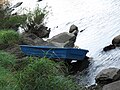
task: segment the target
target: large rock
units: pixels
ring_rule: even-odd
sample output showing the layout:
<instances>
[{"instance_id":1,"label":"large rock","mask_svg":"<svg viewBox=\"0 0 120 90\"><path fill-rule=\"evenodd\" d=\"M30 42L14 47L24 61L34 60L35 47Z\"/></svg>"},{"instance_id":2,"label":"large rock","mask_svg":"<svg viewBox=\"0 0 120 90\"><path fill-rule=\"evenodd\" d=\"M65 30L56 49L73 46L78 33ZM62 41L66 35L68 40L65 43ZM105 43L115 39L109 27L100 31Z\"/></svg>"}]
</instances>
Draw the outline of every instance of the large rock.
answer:
<instances>
[{"instance_id":1,"label":"large rock","mask_svg":"<svg viewBox=\"0 0 120 90\"><path fill-rule=\"evenodd\" d=\"M104 85L102 90L120 90L120 80L118 81L116 81L112 83L105 85Z\"/></svg>"},{"instance_id":2,"label":"large rock","mask_svg":"<svg viewBox=\"0 0 120 90\"><path fill-rule=\"evenodd\" d=\"M37 37L35 34L31 33L23 33L21 43L19 44L29 45L33 45L46 46L55 46L55 45L49 42L45 41L41 38Z\"/></svg>"},{"instance_id":3,"label":"large rock","mask_svg":"<svg viewBox=\"0 0 120 90\"><path fill-rule=\"evenodd\" d=\"M79 31L77 26L73 24L73 25L70 26L69 33L73 33L76 37L78 33L78 31Z\"/></svg>"},{"instance_id":4,"label":"large rock","mask_svg":"<svg viewBox=\"0 0 120 90\"><path fill-rule=\"evenodd\" d=\"M48 41L45 41L41 38L39 37L44 37L40 35L44 35L45 32L47 28L41 25L41 30L40 31L43 29L43 31L43 34L42 32L41 33L37 32L34 30L29 30L29 31L24 33L23 36L23 43L22 44L34 45L49 46L64 47L74 47L74 43L75 43L78 31L78 27L74 25L73 24L70 28L70 32L69 30L70 33L66 32L64 32L52 37L53 38L46 40ZM28 28L32 29L32 24L31 27Z\"/></svg>"},{"instance_id":5,"label":"large rock","mask_svg":"<svg viewBox=\"0 0 120 90\"><path fill-rule=\"evenodd\" d=\"M49 30L51 29L42 25L40 25L40 26L36 32L35 33L38 37L43 38L48 38L51 30Z\"/></svg>"},{"instance_id":6,"label":"large rock","mask_svg":"<svg viewBox=\"0 0 120 90\"><path fill-rule=\"evenodd\" d=\"M74 34L66 32L62 32L64 33L61 33L55 36L48 40L46 41L53 44L58 47L74 47L74 44L76 40L76 36Z\"/></svg>"},{"instance_id":7,"label":"large rock","mask_svg":"<svg viewBox=\"0 0 120 90\"><path fill-rule=\"evenodd\" d=\"M112 44L116 46L120 46L120 35L119 35L115 37L114 37L112 41Z\"/></svg>"},{"instance_id":8,"label":"large rock","mask_svg":"<svg viewBox=\"0 0 120 90\"><path fill-rule=\"evenodd\" d=\"M29 29L25 30L25 32L32 33L39 37L40 38L46 38L47 37L48 38L51 30L49 30L51 29L43 25L37 25L36 23L32 22L29 24L27 24L27 28Z\"/></svg>"},{"instance_id":9,"label":"large rock","mask_svg":"<svg viewBox=\"0 0 120 90\"><path fill-rule=\"evenodd\" d=\"M53 44L55 45L53 46L60 47L74 47L74 43L75 43L78 32L79 31L77 26L73 25L71 25L69 30L69 34L68 32L64 32L57 35L46 41Z\"/></svg>"},{"instance_id":10,"label":"large rock","mask_svg":"<svg viewBox=\"0 0 120 90\"><path fill-rule=\"evenodd\" d=\"M38 42L37 43L40 43L44 42L43 39L40 38L35 35L36 34L30 33L23 33L22 36L22 40L21 44L34 45L36 45L36 41L37 38L37 42L38 41L38 40L39 38L39 42Z\"/></svg>"},{"instance_id":11,"label":"large rock","mask_svg":"<svg viewBox=\"0 0 120 90\"><path fill-rule=\"evenodd\" d=\"M120 79L120 69L116 68L107 68L109 69L105 69L100 72L96 77L96 79L95 77L96 83L101 84L107 84Z\"/></svg>"}]
</instances>

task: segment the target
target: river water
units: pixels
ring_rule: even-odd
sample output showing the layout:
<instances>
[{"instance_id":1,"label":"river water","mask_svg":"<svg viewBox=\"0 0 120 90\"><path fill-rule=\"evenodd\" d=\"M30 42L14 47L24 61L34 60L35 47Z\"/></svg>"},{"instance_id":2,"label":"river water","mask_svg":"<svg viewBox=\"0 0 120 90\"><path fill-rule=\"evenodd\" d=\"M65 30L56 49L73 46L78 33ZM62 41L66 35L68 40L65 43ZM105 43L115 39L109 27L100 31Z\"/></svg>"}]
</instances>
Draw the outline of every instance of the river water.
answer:
<instances>
[{"instance_id":1,"label":"river water","mask_svg":"<svg viewBox=\"0 0 120 90\"><path fill-rule=\"evenodd\" d=\"M111 44L112 39L116 36L120 34L120 0L44 0L38 3L40 7L44 7L44 6L48 5L48 10L50 10L50 12L47 19L46 20L47 24L46 25L51 28L50 38L55 35L62 32L68 32L71 25L74 24L77 26L78 26L79 30L84 30L83 32L79 33L75 44L81 48L90 50L88 51L90 52L86 55L93 58L88 68L81 73L83 74L78 75L77 78L79 83L83 82L84 84L89 85L94 84L95 82L95 77L101 70L106 68L113 67L120 68L120 48L117 48L108 52L104 52L102 51L103 47L107 46L107 45ZM36 6L36 0L14 0L11 2L15 3L19 1L24 1L22 7L32 8ZM82 78L82 80L78 80L80 79L81 76Z\"/></svg>"}]
</instances>

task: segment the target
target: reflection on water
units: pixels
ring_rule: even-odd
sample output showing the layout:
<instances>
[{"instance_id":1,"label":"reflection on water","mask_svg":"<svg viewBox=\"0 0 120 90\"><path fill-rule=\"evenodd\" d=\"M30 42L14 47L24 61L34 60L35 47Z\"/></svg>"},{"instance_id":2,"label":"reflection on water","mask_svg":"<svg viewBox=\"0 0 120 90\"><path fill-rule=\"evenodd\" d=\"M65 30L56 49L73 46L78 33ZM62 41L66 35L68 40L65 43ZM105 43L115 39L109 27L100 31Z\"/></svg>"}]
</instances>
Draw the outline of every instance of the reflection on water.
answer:
<instances>
[{"instance_id":1,"label":"reflection on water","mask_svg":"<svg viewBox=\"0 0 120 90\"><path fill-rule=\"evenodd\" d=\"M51 7L52 13L49 14L49 17L47 21L47 26L51 28L52 30L50 37L51 37L61 32L64 32L69 30L70 25L74 24L78 26L79 30L85 29L81 34L79 31L79 34L77 38L76 45L80 47L80 48L84 48L89 50L88 56L93 57L93 60L91 60L91 63L88 69L87 69L82 73L83 75L83 79L82 81L86 84L93 84L94 82L94 78L99 71L105 68L112 67L116 67L120 68L119 64L120 60L120 56L119 53L120 49L118 48L115 49L108 52L104 52L103 53L102 48L110 44L112 40L115 36L120 34L120 0L56 0L42 0L44 1L40 2L39 3L40 6L44 6L47 5ZM24 1L24 5L23 6L31 8L35 6L36 4L36 0L18 0L16 1ZM55 27L59 26L58 27L58 28Z\"/></svg>"}]
</instances>

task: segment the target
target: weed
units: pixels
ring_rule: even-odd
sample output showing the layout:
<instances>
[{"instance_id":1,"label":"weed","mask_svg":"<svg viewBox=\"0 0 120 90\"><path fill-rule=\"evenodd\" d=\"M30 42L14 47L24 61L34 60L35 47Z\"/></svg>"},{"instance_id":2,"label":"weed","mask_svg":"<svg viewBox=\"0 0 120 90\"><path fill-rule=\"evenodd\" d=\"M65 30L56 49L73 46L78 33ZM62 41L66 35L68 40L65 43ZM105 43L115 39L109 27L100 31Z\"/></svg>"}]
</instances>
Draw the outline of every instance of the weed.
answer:
<instances>
[{"instance_id":1,"label":"weed","mask_svg":"<svg viewBox=\"0 0 120 90\"><path fill-rule=\"evenodd\" d=\"M0 90L21 90L19 87L18 83L17 85L17 80L12 73L8 70L0 66Z\"/></svg>"},{"instance_id":2,"label":"weed","mask_svg":"<svg viewBox=\"0 0 120 90\"><path fill-rule=\"evenodd\" d=\"M12 13L15 9L15 8L19 7L22 3L20 2L13 6L9 3L11 2L7 2L7 3L2 5L0 8L0 29L11 29L18 30L18 27L23 24L25 23L26 19L27 19L25 15L18 15L17 12L13 13Z\"/></svg>"},{"instance_id":3,"label":"weed","mask_svg":"<svg viewBox=\"0 0 120 90\"><path fill-rule=\"evenodd\" d=\"M14 68L16 60L14 55L12 55L2 51L0 51L0 66L1 66L7 69L12 70Z\"/></svg>"},{"instance_id":4,"label":"weed","mask_svg":"<svg viewBox=\"0 0 120 90\"><path fill-rule=\"evenodd\" d=\"M31 63L25 68L24 69L24 70L18 73L17 78L20 80L18 80L20 85L23 90L80 90L80 87L69 78L65 77L63 73L59 71L60 67L58 66L60 65L52 61L45 58L40 59L32 60L32 57L30 61Z\"/></svg>"},{"instance_id":5,"label":"weed","mask_svg":"<svg viewBox=\"0 0 120 90\"><path fill-rule=\"evenodd\" d=\"M0 44L4 44L2 45L8 44L6 45L18 43L20 39L20 35L16 32L12 30L1 30L0 33Z\"/></svg>"}]
</instances>

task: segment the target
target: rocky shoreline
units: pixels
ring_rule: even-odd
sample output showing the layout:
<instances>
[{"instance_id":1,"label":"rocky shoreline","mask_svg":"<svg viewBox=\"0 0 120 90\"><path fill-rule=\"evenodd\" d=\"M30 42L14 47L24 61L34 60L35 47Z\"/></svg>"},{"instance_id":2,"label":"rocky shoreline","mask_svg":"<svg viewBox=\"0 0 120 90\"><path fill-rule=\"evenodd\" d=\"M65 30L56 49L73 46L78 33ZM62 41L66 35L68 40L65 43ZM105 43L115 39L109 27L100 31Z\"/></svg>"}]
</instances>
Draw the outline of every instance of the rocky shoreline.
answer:
<instances>
[{"instance_id":1,"label":"rocky shoreline","mask_svg":"<svg viewBox=\"0 0 120 90\"><path fill-rule=\"evenodd\" d=\"M120 88L120 69L116 68L107 68L109 69L105 69L99 72L100 73L96 76L95 80L96 82L97 83L88 87L89 90L119 90Z\"/></svg>"},{"instance_id":2,"label":"rocky shoreline","mask_svg":"<svg viewBox=\"0 0 120 90\"><path fill-rule=\"evenodd\" d=\"M23 54L20 49L19 45L30 45L43 46L47 46L62 47L71 47L76 48L74 44L76 40L77 35L79 31L77 26L73 25L71 25L69 31L70 32L64 32L54 36L50 39L45 40L47 41L43 40L44 37L48 37L50 33L50 32L47 27L43 26L45 27L41 26L43 27L39 28L41 30L37 30L36 32L33 32L35 33L27 32L23 32L21 35L22 38L18 44L12 45L8 45L0 46L0 49L15 55L19 61L17 62L24 60L24 58L27 56ZM81 71L88 67L89 65L89 57L86 56L86 58L84 60L75 62L73 63L69 62L65 62L68 67L69 70L71 74L78 72L76 71ZM36 34L33 34L36 33L37 32L38 32L37 36ZM63 61L64 60L59 60L59 61ZM58 62L58 60L54 60L56 61Z\"/></svg>"},{"instance_id":3,"label":"rocky shoreline","mask_svg":"<svg viewBox=\"0 0 120 90\"><path fill-rule=\"evenodd\" d=\"M51 31L50 28L47 27L43 25L39 25L32 22L31 24L27 24L28 30L30 31L26 31L21 34L22 38L18 44L12 45L0 45L0 49L15 55L17 56L18 62L18 63L23 61L26 56L22 53L19 47L19 45L33 45L46 46L63 47L77 47L73 44L75 43L78 32L79 32L78 27L75 25L71 25L69 31L70 32L64 32L52 37L52 38L46 40L46 42L43 38L49 37L50 31ZM88 90L120 90L120 69L116 68L108 68L103 70L96 76L95 80L95 84L88 87ZM73 67L69 70L74 71L75 74L78 70L81 71L88 67L89 65L89 61L87 56L84 61L83 59L83 62L70 63L68 64L72 66ZM115 49L115 48L120 46L119 44L120 42L120 35L114 37L111 44L109 45L104 47L103 50L105 52L110 50ZM80 32L82 32L85 30L81 30ZM37 0L40 1L42 0Z\"/></svg>"},{"instance_id":4,"label":"rocky shoreline","mask_svg":"<svg viewBox=\"0 0 120 90\"><path fill-rule=\"evenodd\" d=\"M44 37L48 37L50 33L51 32L47 29L49 28L42 27L45 28L40 30L42 30L42 34L41 31L39 33L40 37L36 35L33 33L24 32L22 35L22 39L19 43L19 45L18 45L8 46L10 45L6 46L0 46L1 47L0 49L1 49L12 54L16 55L18 60L18 63L22 62L26 56L22 53L19 47L20 44L21 46L21 44L30 45L35 45L46 46L63 47L75 47L74 43L75 43L77 35L79 31L77 26L73 25L71 25L69 31L70 32L64 32L52 37L51 39L47 39L45 42L43 39ZM120 69L116 68L108 68L103 70L96 76L95 81L96 84L92 85L88 87L88 90L119 90L120 78ZM90 62L89 63L89 59L87 56L84 61L83 59L83 62L69 63L70 66L72 66L72 68L68 70L72 71L72 74L74 74L78 71L81 71L88 67ZM112 42L112 46L115 46L115 44L116 43ZM112 40L114 41L116 38L116 37ZM44 35L43 36L43 37L40 36ZM106 47L109 48L109 46ZM104 48L103 50L105 51ZM117 44L116 46L118 46ZM114 49L113 47L112 49ZM108 49L107 51L109 51ZM41 34L43 35L40 35ZM110 46L111 48L111 45Z\"/></svg>"}]
</instances>

